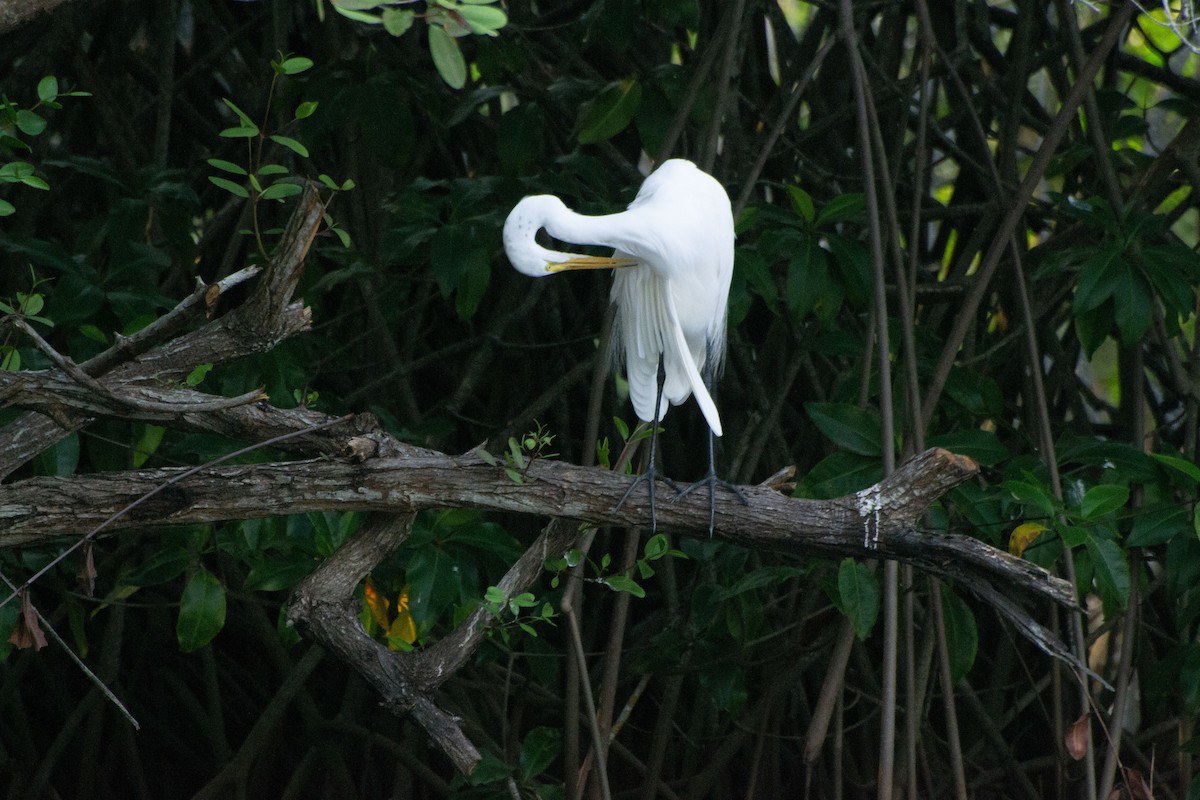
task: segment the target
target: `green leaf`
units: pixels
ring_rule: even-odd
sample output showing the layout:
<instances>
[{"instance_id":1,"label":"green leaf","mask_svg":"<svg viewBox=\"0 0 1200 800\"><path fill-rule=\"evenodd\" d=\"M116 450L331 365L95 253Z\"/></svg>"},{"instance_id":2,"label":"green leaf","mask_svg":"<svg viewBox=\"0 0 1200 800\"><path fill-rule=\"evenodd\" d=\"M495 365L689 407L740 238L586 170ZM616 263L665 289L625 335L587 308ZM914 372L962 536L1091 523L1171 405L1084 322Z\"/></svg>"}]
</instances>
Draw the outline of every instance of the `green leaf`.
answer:
<instances>
[{"instance_id":1,"label":"green leaf","mask_svg":"<svg viewBox=\"0 0 1200 800\"><path fill-rule=\"evenodd\" d=\"M644 547L644 555L647 560L657 560L666 554L670 548L669 542L665 534L658 533L648 539Z\"/></svg>"},{"instance_id":2,"label":"green leaf","mask_svg":"<svg viewBox=\"0 0 1200 800\"><path fill-rule=\"evenodd\" d=\"M281 200L285 198L297 195L302 192L302 187L296 183L278 182L264 189L260 196L263 200Z\"/></svg>"},{"instance_id":3,"label":"green leaf","mask_svg":"<svg viewBox=\"0 0 1200 800\"><path fill-rule=\"evenodd\" d=\"M373 9L377 7L381 4L381 0L331 0L333 6L337 9L351 11L364 11Z\"/></svg>"},{"instance_id":4,"label":"green leaf","mask_svg":"<svg viewBox=\"0 0 1200 800\"><path fill-rule=\"evenodd\" d=\"M453 89L461 89L466 84L467 70L465 60L458 44L445 28L438 25L429 25L428 30L428 44L435 67L443 81Z\"/></svg>"},{"instance_id":5,"label":"green leaf","mask_svg":"<svg viewBox=\"0 0 1200 800\"><path fill-rule=\"evenodd\" d=\"M12 204L0 198L0 217L7 216L14 214L16 209Z\"/></svg>"},{"instance_id":6,"label":"green leaf","mask_svg":"<svg viewBox=\"0 0 1200 800\"><path fill-rule=\"evenodd\" d=\"M798 186L789 184L786 187L793 209L804 222L809 225L813 223L815 216L815 209L813 201L810 195L804 190Z\"/></svg>"},{"instance_id":7,"label":"green leaf","mask_svg":"<svg viewBox=\"0 0 1200 800\"><path fill-rule=\"evenodd\" d=\"M1048 517L1054 516L1056 503L1051 496L1042 486L1027 481L1013 480L1003 481L1001 486L1008 491L1020 502L1025 505L1034 507Z\"/></svg>"},{"instance_id":8,"label":"green leaf","mask_svg":"<svg viewBox=\"0 0 1200 800\"><path fill-rule=\"evenodd\" d=\"M522 743L519 755L519 763L523 782L528 783L546 771L557 757L561 749L562 737L561 731L556 728L540 726L532 729L526 736Z\"/></svg>"},{"instance_id":9,"label":"green leaf","mask_svg":"<svg viewBox=\"0 0 1200 800\"><path fill-rule=\"evenodd\" d=\"M1181 458L1162 454L1157 454L1151 453L1151 457L1164 465L1180 472L1189 477L1194 481L1200 481L1200 466Z\"/></svg>"},{"instance_id":10,"label":"green leaf","mask_svg":"<svg viewBox=\"0 0 1200 800\"><path fill-rule=\"evenodd\" d=\"M837 446L854 453L869 456L879 456L882 452L882 421L877 411L843 403L808 402L804 404L805 409L818 429Z\"/></svg>"},{"instance_id":11,"label":"green leaf","mask_svg":"<svg viewBox=\"0 0 1200 800\"><path fill-rule=\"evenodd\" d=\"M1094 579L1107 612L1123 609L1129 598L1130 578L1128 564L1119 546L1111 540L1093 536L1086 541L1086 548L1092 559L1094 570Z\"/></svg>"},{"instance_id":12,"label":"green leaf","mask_svg":"<svg viewBox=\"0 0 1200 800\"><path fill-rule=\"evenodd\" d=\"M91 323L87 323L80 326L79 330L80 334L91 340L107 345L108 341L106 334L97 326Z\"/></svg>"},{"instance_id":13,"label":"green leaf","mask_svg":"<svg viewBox=\"0 0 1200 800\"><path fill-rule=\"evenodd\" d=\"M313 60L306 57L291 57L284 60L279 66L283 74L288 75L293 75L298 74L312 68L314 64Z\"/></svg>"},{"instance_id":14,"label":"green leaf","mask_svg":"<svg viewBox=\"0 0 1200 800\"><path fill-rule=\"evenodd\" d=\"M1093 487L1086 492L1081 503L1080 512L1083 519L1091 519L1114 511L1124 506L1129 498L1129 487L1114 485L1101 485Z\"/></svg>"},{"instance_id":15,"label":"green leaf","mask_svg":"<svg viewBox=\"0 0 1200 800\"><path fill-rule=\"evenodd\" d=\"M1089 538L1091 534L1088 528L1055 522L1054 528L1065 546L1069 548L1073 548L1085 543Z\"/></svg>"},{"instance_id":16,"label":"green leaf","mask_svg":"<svg viewBox=\"0 0 1200 800\"><path fill-rule=\"evenodd\" d=\"M276 164L264 164L257 171L257 175L260 177L266 177L276 175L284 175L288 174L288 169L282 165Z\"/></svg>"},{"instance_id":17,"label":"green leaf","mask_svg":"<svg viewBox=\"0 0 1200 800\"><path fill-rule=\"evenodd\" d=\"M402 35L408 31L412 26L415 20L415 13L410 10L403 10L391 8L386 8L382 13L382 21L384 29L391 35L397 37Z\"/></svg>"},{"instance_id":18,"label":"green leaf","mask_svg":"<svg viewBox=\"0 0 1200 800\"><path fill-rule=\"evenodd\" d=\"M240 176L245 176L247 173L246 169L235 163L215 158L213 159L207 159L207 163L214 168Z\"/></svg>"},{"instance_id":19,"label":"green leaf","mask_svg":"<svg viewBox=\"0 0 1200 800\"><path fill-rule=\"evenodd\" d=\"M1161 508L1142 512L1134 520L1130 534L1125 543L1128 548L1138 546L1145 547L1168 542L1177 535L1189 530L1187 509L1180 505L1171 505Z\"/></svg>"},{"instance_id":20,"label":"green leaf","mask_svg":"<svg viewBox=\"0 0 1200 800\"><path fill-rule=\"evenodd\" d=\"M499 8L487 5L462 5L455 9L471 28L474 33L483 35L496 36L496 32L507 25L508 18L505 12Z\"/></svg>"},{"instance_id":21,"label":"green leaf","mask_svg":"<svg viewBox=\"0 0 1200 800\"><path fill-rule=\"evenodd\" d=\"M234 127L222 130L218 135L224 138L252 138L258 136L259 132L258 127Z\"/></svg>"},{"instance_id":22,"label":"green leaf","mask_svg":"<svg viewBox=\"0 0 1200 800\"><path fill-rule=\"evenodd\" d=\"M17 294L21 304L21 310L24 315L37 315L44 307L44 297L39 293L34 293L27 295L18 292Z\"/></svg>"},{"instance_id":23,"label":"green leaf","mask_svg":"<svg viewBox=\"0 0 1200 800\"><path fill-rule=\"evenodd\" d=\"M976 622L970 607L947 586L943 584L941 588L946 637L947 653L950 663L952 680L956 682L966 676L973 665L978 649L978 634Z\"/></svg>"},{"instance_id":24,"label":"green leaf","mask_svg":"<svg viewBox=\"0 0 1200 800\"><path fill-rule=\"evenodd\" d=\"M607 140L626 128L636 115L642 93L642 86L637 80L630 78L610 85L598 96L587 105L581 121L578 141L582 144L592 144Z\"/></svg>"},{"instance_id":25,"label":"green leaf","mask_svg":"<svg viewBox=\"0 0 1200 800\"><path fill-rule=\"evenodd\" d=\"M226 597L224 587L215 575L202 567L188 581L181 597L176 633L181 649L186 652L194 651L211 641L224 626L226 613Z\"/></svg>"},{"instance_id":26,"label":"green leaf","mask_svg":"<svg viewBox=\"0 0 1200 800\"><path fill-rule=\"evenodd\" d=\"M40 101L44 103L49 103L54 101L58 96L59 88L57 78L51 75L43 77L39 82L37 86L37 94Z\"/></svg>"},{"instance_id":27,"label":"green leaf","mask_svg":"<svg viewBox=\"0 0 1200 800\"><path fill-rule=\"evenodd\" d=\"M253 129L256 135L258 132L258 127L246 113L242 111L239 107L227 98L222 98L222 100L227 107L234 112L242 124L242 128Z\"/></svg>"},{"instance_id":28,"label":"green leaf","mask_svg":"<svg viewBox=\"0 0 1200 800\"><path fill-rule=\"evenodd\" d=\"M27 109L19 109L16 114L16 124L18 129L23 133L29 136L36 136L43 132L47 126L47 122L44 118L32 111Z\"/></svg>"},{"instance_id":29,"label":"green leaf","mask_svg":"<svg viewBox=\"0 0 1200 800\"><path fill-rule=\"evenodd\" d=\"M294 118L298 120L307 118L313 114L319 105L317 101L304 101L298 105L294 113Z\"/></svg>"},{"instance_id":30,"label":"green leaf","mask_svg":"<svg viewBox=\"0 0 1200 800\"><path fill-rule=\"evenodd\" d=\"M138 469L157 451L166 429L162 426L146 424L133 448L132 459L132 465L134 469Z\"/></svg>"},{"instance_id":31,"label":"green leaf","mask_svg":"<svg viewBox=\"0 0 1200 800\"><path fill-rule=\"evenodd\" d=\"M176 545L169 545L159 549L148 559L130 572L120 577L118 585L141 587L157 585L172 580L185 572L195 559L186 548Z\"/></svg>"},{"instance_id":32,"label":"green leaf","mask_svg":"<svg viewBox=\"0 0 1200 800\"><path fill-rule=\"evenodd\" d=\"M841 609L851 622L856 634L860 640L865 640L870 633L877 618L880 606L880 592L876 575L865 565L857 562L851 558L846 558L840 564L838 574L838 592Z\"/></svg>"},{"instance_id":33,"label":"green leaf","mask_svg":"<svg viewBox=\"0 0 1200 800\"><path fill-rule=\"evenodd\" d=\"M626 592L636 597L641 598L645 598L645 592L643 588L631 578L623 575L613 575L602 579L602 582L614 591L622 592Z\"/></svg>"},{"instance_id":34,"label":"green leaf","mask_svg":"<svg viewBox=\"0 0 1200 800\"><path fill-rule=\"evenodd\" d=\"M361 23L376 25L383 23L381 17L379 16L348 8L343 8L336 0L333 4L336 11L343 16L347 18ZM371 2L363 7L372 8L376 7L378 3Z\"/></svg>"},{"instance_id":35,"label":"green leaf","mask_svg":"<svg viewBox=\"0 0 1200 800\"><path fill-rule=\"evenodd\" d=\"M277 134L273 134L269 138L273 141L291 150L303 158L309 157L309 152L305 146L295 139Z\"/></svg>"},{"instance_id":36,"label":"green leaf","mask_svg":"<svg viewBox=\"0 0 1200 800\"><path fill-rule=\"evenodd\" d=\"M249 198L249 191L243 186L218 176L208 176L208 180L215 185L241 198L245 199Z\"/></svg>"},{"instance_id":37,"label":"green leaf","mask_svg":"<svg viewBox=\"0 0 1200 800\"><path fill-rule=\"evenodd\" d=\"M819 227L830 223L863 221L866 217L866 205L864 193L847 193L833 198L825 205L817 216L815 224Z\"/></svg>"},{"instance_id":38,"label":"green leaf","mask_svg":"<svg viewBox=\"0 0 1200 800\"><path fill-rule=\"evenodd\" d=\"M185 379L185 383L190 387L196 387L202 382L214 365L211 363L205 363L194 368Z\"/></svg>"}]
</instances>

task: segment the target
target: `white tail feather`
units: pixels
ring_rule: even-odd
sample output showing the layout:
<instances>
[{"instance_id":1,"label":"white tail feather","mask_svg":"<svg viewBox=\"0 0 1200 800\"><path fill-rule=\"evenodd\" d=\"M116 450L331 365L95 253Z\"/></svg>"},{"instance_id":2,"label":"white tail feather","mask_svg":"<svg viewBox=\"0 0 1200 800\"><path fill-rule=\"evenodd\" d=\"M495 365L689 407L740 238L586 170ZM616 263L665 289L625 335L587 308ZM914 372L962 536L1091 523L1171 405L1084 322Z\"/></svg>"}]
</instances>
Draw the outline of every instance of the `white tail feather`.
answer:
<instances>
[{"instance_id":1,"label":"white tail feather","mask_svg":"<svg viewBox=\"0 0 1200 800\"><path fill-rule=\"evenodd\" d=\"M718 410L696 366L682 329L679 323L673 299L668 292L664 292L671 317L669 327L671 328L678 359L682 364L692 389L692 393L713 433L720 438L723 432Z\"/></svg>"}]
</instances>

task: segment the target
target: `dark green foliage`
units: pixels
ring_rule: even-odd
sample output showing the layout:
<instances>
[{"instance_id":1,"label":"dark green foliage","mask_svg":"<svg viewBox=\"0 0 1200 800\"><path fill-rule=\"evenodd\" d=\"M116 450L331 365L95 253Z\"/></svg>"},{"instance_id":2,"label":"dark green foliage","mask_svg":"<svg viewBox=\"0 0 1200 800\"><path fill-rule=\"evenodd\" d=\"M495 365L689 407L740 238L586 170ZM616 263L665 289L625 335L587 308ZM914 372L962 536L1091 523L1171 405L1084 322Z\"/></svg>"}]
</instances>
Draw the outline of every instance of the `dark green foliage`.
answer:
<instances>
[{"instance_id":1,"label":"dark green foliage","mask_svg":"<svg viewBox=\"0 0 1200 800\"><path fill-rule=\"evenodd\" d=\"M1004 548L1023 522L1043 526L1021 557L1064 576L1070 556L1081 605L1090 605L1094 668L1115 684L1120 637L1132 636L1141 718L1124 763L1153 754L1156 782L1191 798L1181 753L1200 753L1189 717L1200 711L1200 544L1196 315L1200 240L1189 129L1200 96L1169 38L1144 15L1097 81L1096 108L1072 119L1037 192L978 308L966 305L997 227L1077 71L1059 11L1079 13L1086 58L1106 20L1076 4L936 5L930 118L918 124L921 43L914 6L853 4L887 162L875 170L896 214L883 213L886 322L877 324L868 205L846 48L830 48L796 107L787 98L839 24L832 6L749 4L743 21L710 0L383 4L368 0L294 3L77 3L0 36L0 370L47 370L52 362L10 321L19 318L78 363L146 325L195 288L269 256L305 179L325 187L327 225L306 262L299 294L313 311L313 331L237 363L187 365L181 384L230 397L264 385L273 405L374 412L399 439L457 454L486 443L500 479L523 483L534 459L612 462L637 431L619 380L603 381L598 441L584 440L609 284L595 272L534 282L508 268L499 235L507 211L525 194L554 193L588 214L617 211L634 197L644 155L705 161L739 205L728 364L716 396L726 428L717 459L724 476L748 484L795 463L797 496L829 499L863 490L884 476L883 453L937 445L977 460L981 476L946 495L921 524ZM116 534L95 544L96 597L79 590L82 557L70 557L33 588L33 603L142 722L134 734L60 653L13 650L18 603L0 607L0 769L7 797L192 797L239 756L246 797L567 797L587 752L587 728L568 729L567 658L574 656L559 605L576 567L584 582L580 621L592 685L599 691L615 641L622 642L612 712L630 711L616 742L644 765L662 745L660 777L679 796L831 796L839 774L847 796L876 795L883 642L880 575L864 563L808 561L734 548L719 539L657 535L626 549L622 533L601 530L591 551L554 554L533 590L507 598L495 586L544 521L454 508L419 514L412 534L359 591L364 629L396 650L427 647L481 606L498 622L495 634L438 693L486 755L470 779L459 777L413 722L393 714L331 654L318 660L281 616L289 591L363 524L360 514L335 512ZM1053 731L1080 711L1049 688L1050 663L962 585L931 587L913 582L916 656L934 634L933 598L941 597L950 678L980 701L958 720L973 795L1019 797L1018 770L1048 796L1075 796L1082 766L1055 767ZM246 444L171 426L101 418L38 455L5 480L203 463ZM952 795L936 662L919 659L920 798ZM843 743L803 765L804 739L843 619L856 635L839 712ZM687 481L705 470L704 422L690 402L668 414L661 437L668 475ZM0 573L17 582L49 563L61 544L0 551ZM615 747L608 755L614 791L628 797L649 780ZM888 331L891 387L880 368L879 330ZM1021 294L1027 294L1038 361L1031 359ZM16 409L2 408L0 434L12 440ZM912 288L912 314L902 318L898 293ZM1032 388L1031 368L1042 372L1045 406ZM1111 709L1112 692L1095 690L1094 707Z\"/></svg>"}]
</instances>

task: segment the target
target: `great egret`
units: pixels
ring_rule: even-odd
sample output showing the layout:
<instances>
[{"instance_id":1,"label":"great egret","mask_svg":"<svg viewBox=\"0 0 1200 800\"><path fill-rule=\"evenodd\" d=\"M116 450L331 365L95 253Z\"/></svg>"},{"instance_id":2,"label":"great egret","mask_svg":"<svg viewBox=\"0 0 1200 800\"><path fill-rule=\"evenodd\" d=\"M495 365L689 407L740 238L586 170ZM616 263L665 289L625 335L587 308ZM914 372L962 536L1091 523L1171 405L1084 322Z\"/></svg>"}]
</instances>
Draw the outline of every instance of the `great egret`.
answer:
<instances>
[{"instance_id":1,"label":"great egret","mask_svg":"<svg viewBox=\"0 0 1200 800\"><path fill-rule=\"evenodd\" d=\"M503 242L510 262L521 273L538 278L568 270L614 268L611 301L617 308L613 342L614 361L625 366L632 403L639 419L652 424L649 469L632 484L621 505L641 480L647 481L653 528L656 524L654 483L657 476L657 429L670 404L678 405L694 395L710 429L708 440L709 470L706 477L679 494L706 484L710 494L709 533L714 527L716 485L729 485L717 479L713 462L713 435L722 436L721 419L710 393L713 377L720 372L725 350L727 305L734 260L734 227L729 197L720 183L688 160L669 159L645 179L632 203L623 212L598 216L575 214L556 195L527 196L514 207L504 225ZM563 242L614 247L612 257L587 256L547 249L536 242L535 235L541 228Z\"/></svg>"}]
</instances>

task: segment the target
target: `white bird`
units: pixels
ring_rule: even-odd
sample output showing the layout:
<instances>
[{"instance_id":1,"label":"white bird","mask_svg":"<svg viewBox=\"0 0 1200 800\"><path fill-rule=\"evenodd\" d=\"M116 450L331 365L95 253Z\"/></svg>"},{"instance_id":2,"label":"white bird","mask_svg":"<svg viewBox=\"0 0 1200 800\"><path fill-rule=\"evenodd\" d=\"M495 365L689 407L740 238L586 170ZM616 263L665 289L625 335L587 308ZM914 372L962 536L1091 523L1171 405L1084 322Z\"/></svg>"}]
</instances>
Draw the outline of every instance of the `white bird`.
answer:
<instances>
[{"instance_id":1,"label":"white bird","mask_svg":"<svg viewBox=\"0 0 1200 800\"><path fill-rule=\"evenodd\" d=\"M703 484L710 488L710 535L715 515L715 485L725 483L716 479L712 455L712 435L722 436L721 419L710 393L713 376L720 373L725 351L727 306L734 259L734 224L729 197L720 183L688 160L668 159L645 180L633 201L624 212L598 216L575 214L556 195L527 196L514 207L504 225L503 242L510 262L521 273L538 278L568 270L614 268L614 279L610 299L617 306L613 349L614 361L624 364L632 403L639 419L652 424L650 467L640 479L648 480L652 519L655 526L656 431L670 404L678 405L694 395L709 427L709 476L683 493ZM614 247L613 257L587 256L547 249L536 242L536 233L543 228L554 238L569 243Z\"/></svg>"}]
</instances>

